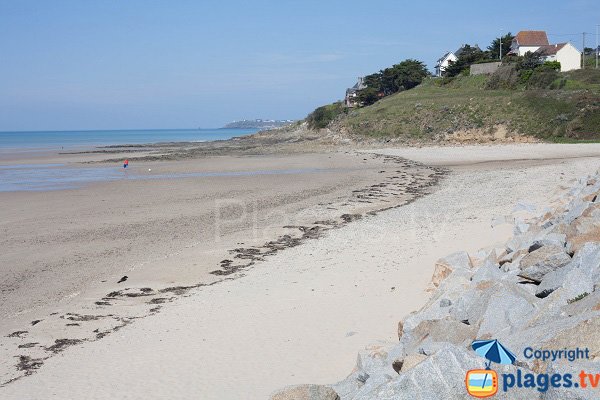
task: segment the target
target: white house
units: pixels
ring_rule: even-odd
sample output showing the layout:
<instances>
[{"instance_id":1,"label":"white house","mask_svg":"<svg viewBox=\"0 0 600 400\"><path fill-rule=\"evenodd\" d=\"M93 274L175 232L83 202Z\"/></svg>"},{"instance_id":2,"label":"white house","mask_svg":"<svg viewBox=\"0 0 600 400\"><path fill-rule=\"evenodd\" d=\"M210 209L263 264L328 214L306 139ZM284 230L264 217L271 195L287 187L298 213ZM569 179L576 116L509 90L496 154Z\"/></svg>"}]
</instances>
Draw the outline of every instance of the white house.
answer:
<instances>
[{"instance_id":1,"label":"white house","mask_svg":"<svg viewBox=\"0 0 600 400\"><path fill-rule=\"evenodd\" d=\"M446 69L449 65L451 62L455 62L458 58L453 52L447 52L439 59L438 59L436 64L435 69L436 76L441 77Z\"/></svg>"},{"instance_id":2,"label":"white house","mask_svg":"<svg viewBox=\"0 0 600 400\"><path fill-rule=\"evenodd\" d=\"M545 31L520 31L514 38L511 44L511 49L509 53L514 54L520 56L524 56L528 52L532 53L539 49L541 46L545 46L550 45Z\"/></svg>"},{"instance_id":3,"label":"white house","mask_svg":"<svg viewBox=\"0 0 600 400\"><path fill-rule=\"evenodd\" d=\"M581 52L570 43L560 43L558 44L541 46L536 52L545 61L558 61L561 65L561 72L579 69L581 68Z\"/></svg>"}]
</instances>

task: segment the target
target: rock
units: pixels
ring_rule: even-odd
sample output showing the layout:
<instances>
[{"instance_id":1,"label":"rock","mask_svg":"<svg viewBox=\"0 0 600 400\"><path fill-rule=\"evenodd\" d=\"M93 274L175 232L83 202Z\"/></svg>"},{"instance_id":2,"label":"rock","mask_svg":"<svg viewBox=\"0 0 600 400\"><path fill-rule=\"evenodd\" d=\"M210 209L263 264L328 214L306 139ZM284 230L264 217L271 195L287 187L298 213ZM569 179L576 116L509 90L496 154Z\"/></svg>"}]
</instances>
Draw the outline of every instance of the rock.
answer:
<instances>
[{"instance_id":1,"label":"rock","mask_svg":"<svg viewBox=\"0 0 600 400\"><path fill-rule=\"evenodd\" d=\"M386 383L380 385L369 392L347 398L354 400L432 400L463 399L469 398L464 384L467 371L473 369L483 369L485 359L477 356L474 352L448 344L435 354L423 360L412 368ZM517 398L535 399L538 393L529 389L512 388L510 392L503 393L501 389L495 397L500 399ZM505 372L514 372L518 369L513 366L499 366L495 368L498 374ZM509 394L514 397L506 396Z\"/></svg>"},{"instance_id":2,"label":"rock","mask_svg":"<svg viewBox=\"0 0 600 400\"><path fill-rule=\"evenodd\" d=\"M391 344L385 343L387 344L375 344L368 346L363 350L358 353L356 365L356 370L366 373L370 375L383 370L388 373L393 373L391 366L387 359L388 354Z\"/></svg>"},{"instance_id":3,"label":"rock","mask_svg":"<svg viewBox=\"0 0 600 400\"><path fill-rule=\"evenodd\" d=\"M526 250L530 248L533 244L535 239L536 234L532 231L528 231L520 235L515 236L509 240L506 244L506 248L509 253L514 252L521 250Z\"/></svg>"},{"instance_id":4,"label":"rock","mask_svg":"<svg viewBox=\"0 0 600 400\"><path fill-rule=\"evenodd\" d=\"M405 357L403 361L401 371L399 371L403 373L413 368L427 358L425 355L419 354L410 354Z\"/></svg>"},{"instance_id":5,"label":"rock","mask_svg":"<svg viewBox=\"0 0 600 400\"><path fill-rule=\"evenodd\" d=\"M563 331L572 331L573 328L585 321L598 315L598 312L585 312L582 314L567 316L562 316L548 319L539 323L535 323L536 318L532 318L530 322L521 328L518 335L508 332L499 332L495 338L499 340L504 345L518 355L523 354L523 350L527 347L538 348L543 347L546 343L550 341L558 334ZM578 343L572 342L577 347Z\"/></svg>"},{"instance_id":6,"label":"rock","mask_svg":"<svg viewBox=\"0 0 600 400\"><path fill-rule=\"evenodd\" d=\"M600 353L600 325L600 315L583 319L573 327L566 329L555 331L555 335L543 343L543 348L554 349L572 348L575 343L578 348L587 348L589 351L590 358L596 358Z\"/></svg>"},{"instance_id":7,"label":"rock","mask_svg":"<svg viewBox=\"0 0 600 400\"><path fill-rule=\"evenodd\" d=\"M578 199L576 199L569 204L569 210L563 218L563 222L570 225L573 221L581 216L592 203Z\"/></svg>"},{"instance_id":8,"label":"rock","mask_svg":"<svg viewBox=\"0 0 600 400\"><path fill-rule=\"evenodd\" d=\"M585 292L590 293L594 287L594 283L590 277L582 272L582 270L572 263L569 265L546 274L536 290L536 296L542 298L546 297L551 293L559 288L565 289L570 295L574 297Z\"/></svg>"},{"instance_id":9,"label":"rock","mask_svg":"<svg viewBox=\"0 0 600 400\"><path fill-rule=\"evenodd\" d=\"M364 396L374 391L378 388L390 382L398 374L394 373L394 376L386 374L378 374L370 377L363 384L358 378L358 373L354 372L344 380L332 386L333 388L339 395L342 400L353 399Z\"/></svg>"},{"instance_id":10,"label":"rock","mask_svg":"<svg viewBox=\"0 0 600 400\"><path fill-rule=\"evenodd\" d=\"M434 288L437 288L448 276L456 271L461 271L462 273L469 274L472 267L471 261L468 254L465 252L458 252L450 255L437 261L435 267L431 282Z\"/></svg>"},{"instance_id":11,"label":"rock","mask_svg":"<svg viewBox=\"0 0 600 400\"><path fill-rule=\"evenodd\" d=\"M470 326L449 317L438 320L427 320L422 322L409 332L405 332L401 343L408 354L417 352L424 347L430 347L429 344L439 342L467 346L475 339L477 330L475 326Z\"/></svg>"},{"instance_id":12,"label":"rock","mask_svg":"<svg viewBox=\"0 0 600 400\"><path fill-rule=\"evenodd\" d=\"M578 268L582 270L584 274L588 275L594 283L598 283L600 280L600 243L586 243L580 250L576 252L573 258L573 262Z\"/></svg>"},{"instance_id":13,"label":"rock","mask_svg":"<svg viewBox=\"0 0 600 400\"><path fill-rule=\"evenodd\" d=\"M298 385L285 388L273 394L270 398L272 400L340 400L339 396L331 387L319 385Z\"/></svg>"},{"instance_id":14,"label":"rock","mask_svg":"<svg viewBox=\"0 0 600 400\"><path fill-rule=\"evenodd\" d=\"M538 299L534 296L518 285L505 283L501 285L487 289L482 295L484 308L480 311L474 309L470 310L469 321L474 324L478 323L479 327L477 338L493 338L501 332L514 332L527 323L532 316L536 308L535 304ZM480 316L475 313L478 311Z\"/></svg>"},{"instance_id":15,"label":"rock","mask_svg":"<svg viewBox=\"0 0 600 400\"><path fill-rule=\"evenodd\" d=\"M513 231L515 235L519 235L528 231L531 225L523 222L520 222L516 224Z\"/></svg>"},{"instance_id":16,"label":"rock","mask_svg":"<svg viewBox=\"0 0 600 400\"><path fill-rule=\"evenodd\" d=\"M571 251L576 252L580 250L586 243L593 242L600 243L600 215L595 217L588 217L586 218L582 217L573 225L572 229L568 230L568 241Z\"/></svg>"},{"instance_id":17,"label":"rock","mask_svg":"<svg viewBox=\"0 0 600 400\"><path fill-rule=\"evenodd\" d=\"M551 232L547 233L543 232L535 238L533 242L533 246L539 247L546 246L555 246L560 247L568 251L566 248L567 238L566 234L557 232Z\"/></svg>"},{"instance_id":18,"label":"rock","mask_svg":"<svg viewBox=\"0 0 600 400\"><path fill-rule=\"evenodd\" d=\"M564 247L560 247L555 245L546 245L524 256L520 263L520 269L523 271L518 275L538 282L540 282L546 274L563 267L571 261L571 257L565 252Z\"/></svg>"},{"instance_id":19,"label":"rock","mask_svg":"<svg viewBox=\"0 0 600 400\"><path fill-rule=\"evenodd\" d=\"M590 293L594 290L594 285L600 282L600 243L586 243L574 256L571 262L566 266L546 274L537 289L536 295L542 298L547 296L555 290L562 287L566 289L570 295L574 297L585 292Z\"/></svg>"},{"instance_id":20,"label":"rock","mask_svg":"<svg viewBox=\"0 0 600 400\"><path fill-rule=\"evenodd\" d=\"M441 308L442 307L448 307L452 305L452 301L449 299L443 298L445 299L441 299L439 304Z\"/></svg>"},{"instance_id":21,"label":"rock","mask_svg":"<svg viewBox=\"0 0 600 400\"><path fill-rule=\"evenodd\" d=\"M442 319L452 314L454 308L457 302L469 288L471 283L467 278L460 276L453 276L442 282L440 286L432 296L426 305L417 312L410 314L403 322L403 333L411 330L421 322L427 320L435 320ZM440 304L443 299L452 301L453 305L449 307L441 307Z\"/></svg>"},{"instance_id":22,"label":"rock","mask_svg":"<svg viewBox=\"0 0 600 400\"><path fill-rule=\"evenodd\" d=\"M477 283L488 280L492 281L499 280L503 279L506 275L500 269L499 264L495 263L488 259L483 266L476 271L472 278L472 283Z\"/></svg>"},{"instance_id":23,"label":"rock","mask_svg":"<svg viewBox=\"0 0 600 400\"><path fill-rule=\"evenodd\" d=\"M521 254L513 259L511 262L500 264L501 265L500 269L504 272L508 272L519 271L521 270L520 264L522 259L523 259L526 254ZM515 253L510 253L513 254Z\"/></svg>"}]
</instances>

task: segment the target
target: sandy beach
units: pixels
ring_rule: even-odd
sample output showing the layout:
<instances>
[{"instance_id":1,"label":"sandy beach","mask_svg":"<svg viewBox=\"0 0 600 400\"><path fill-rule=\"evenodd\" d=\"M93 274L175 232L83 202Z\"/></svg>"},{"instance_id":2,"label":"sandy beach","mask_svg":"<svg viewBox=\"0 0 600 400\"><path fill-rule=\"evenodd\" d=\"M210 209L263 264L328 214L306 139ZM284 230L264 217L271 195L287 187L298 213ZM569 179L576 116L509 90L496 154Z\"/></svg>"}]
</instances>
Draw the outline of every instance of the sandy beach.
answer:
<instances>
[{"instance_id":1,"label":"sandy beach","mask_svg":"<svg viewBox=\"0 0 600 400\"><path fill-rule=\"evenodd\" d=\"M509 224L491 225L493 217L508 215L518 202L533 204L541 211L572 180L599 168L600 145L521 144L517 145L409 148L298 154L240 155L166 161L140 161L140 171L152 170L152 174L173 174L174 178L140 179L101 183L63 191L0 193L2 229L1 335L0 396L9 399L144 398L263 399L282 386L306 382L327 383L343 379L339 372L351 365L357 350L383 338L397 341L396 322L428 301L427 287L436 259L458 250L473 251L507 239L512 234Z\"/></svg>"}]
</instances>

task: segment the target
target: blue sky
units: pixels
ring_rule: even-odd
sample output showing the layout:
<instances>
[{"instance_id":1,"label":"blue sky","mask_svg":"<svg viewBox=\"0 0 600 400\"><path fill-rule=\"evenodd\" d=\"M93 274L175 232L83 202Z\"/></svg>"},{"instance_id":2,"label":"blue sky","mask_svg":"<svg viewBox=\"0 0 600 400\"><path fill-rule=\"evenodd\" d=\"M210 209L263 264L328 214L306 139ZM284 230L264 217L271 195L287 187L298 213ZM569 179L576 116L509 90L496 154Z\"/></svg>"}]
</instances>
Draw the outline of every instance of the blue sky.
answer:
<instances>
[{"instance_id":1,"label":"blue sky","mask_svg":"<svg viewBox=\"0 0 600 400\"><path fill-rule=\"evenodd\" d=\"M411 57L424 61L431 67L440 55L466 42L484 47L502 31L516 32L523 29L545 29L548 33L562 35L585 31L593 33L600 22L600 0L494 1L418 1L381 0L374 2L345 0L171 1L134 0L62 1L0 0L0 130L56 130L217 127L232 120L260 118L299 119L319 105L340 99L357 78ZM550 36L551 43L572 40L580 49L581 35ZM590 46L595 42L595 35L587 35Z\"/></svg>"}]
</instances>

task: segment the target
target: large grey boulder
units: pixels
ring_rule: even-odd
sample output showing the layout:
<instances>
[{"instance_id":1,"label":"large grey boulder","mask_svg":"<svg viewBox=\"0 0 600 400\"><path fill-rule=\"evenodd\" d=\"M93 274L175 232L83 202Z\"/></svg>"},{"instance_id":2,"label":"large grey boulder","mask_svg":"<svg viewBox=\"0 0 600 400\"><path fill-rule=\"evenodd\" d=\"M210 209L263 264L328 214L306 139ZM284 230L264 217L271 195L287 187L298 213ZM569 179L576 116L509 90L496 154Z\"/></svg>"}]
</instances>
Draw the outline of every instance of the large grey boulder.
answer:
<instances>
[{"instance_id":1,"label":"large grey boulder","mask_svg":"<svg viewBox=\"0 0 600 400\"><path fill-rule=\"evenodd\" d=\"M573 258L574 264L585 274L589 276L594 283L600 283L600 243L596 242L589 242L582 246L575 254Z\"/></svg>"},{"instance_id":2,"label":"large grey boulder","mask_svg":"<svg viewBox=\"0 0 600 400\"><path fill-rule=\"evenodd\" d=\"M569 209L563 218L563 222L570 225L573 221L581 216L591 204L590 202L579 199L574 199L569 205Z\"/></svg>"},{"instance_id":3,"label":"large grey boulder","mask_svg":"<svg viewBox=\"0 0 600 400\"><path fill-rule=\"evenodd\" d=\"M461 251L452 254L439 260L435 263L434 272L431 281L431 285L435 288L439 287L442 281L443 281L449 276L454 273L470 277L472 273L471 270L473 267L468 253Z\"/></svg>"},{"instance_id":4,"label":"large grey boulder","mask_svg":"<svg viewBox=\"0 0 600 400\"><path fill-rule=\"evenodd\" d=\"M379 373L369 376L365 376L354 373L345 380L333 386L337 393L339 393L341 400L352 400L366 396L370 393L372 393L381 387L386 385L395 378L397 374L392 375Z\"/></svg>"},{"instance_id":5,"label":"large grey boulder","mask_svg":"<svg viewBox=\"0 0 600 400\"><path fill-rule=\"evenodd\" d=\"M595 287L591 277L574 263L570 263L569 265L557 270L551 272L545 275L536 291L536 296L542 298L546 297L551 293L562 287L568 296L576 297L585 293L591 293Z\"/></svg>"},{"instance_id":6,"label":"large grey boulder","mask_svg":"<svg viewBox=\"0 0 600 400\"><path fill-rule=\"evenodd\" d=\"M585 215L577 219L577 221L569 226L569 228L563 230L566 232L570 249L575 252L581 249L586 243L593 242L597 243L600 242L600 204L595 204L587 210Z\"/></svg>"},{"instance_id":7,"label":"large grey boulder","mask_svg":"<svg viewBox=\"0 0 600 400\"><path fill-rule=\"evenodd\" d=\"M547 273L551 272L563 267L571 262L571 258L566 252L562 246L561 247L554 245L547 245L539 248L524 256L520 263L520 267L521 271L518 275L537 282L540 282Z\"/></svg>"},{"instance_id":8,"label":"large grey boulder","mask_svg":"<svg viewBox=\"0 0 600 400\"><path fill-rule=\"evenodd\" d=\"M586 293L591 293L594 289L594 285L600 283L600 243L586 243L574 256L571 262L567 265L545 275L537 289L536 294L539 297L546 297L555 290L561 287L565 289L574 297Z\"/></svg>"},{"instance_id":9,"label":"large grey boulder","mask_svg":"<svg viewBox=\"0 0 600 400\"><path fill-rule=\"evenodd\" d=\"M482 295L483 301L481 302L484 307L480 309L470 311L469 321L473 324L478 324L479 328L477 335L478 338L493 338L502 333L513 333L525 325L535 315L537 298L522 287L514 284L505 283L501 285L487 289Z\"/></svg>"},{"instance_id":10,"label":"large grey boulder","mask_svg":"<svg viewBox=\"0 0 600 400\"><path fill-rule=\"evenodd\" d=\"M485 281L493 281L502 280L508 276L500 270L500 266L496 263L489 259L485 261L484 265L479 268L475 273L472 278L472 282L476 284Z\"/></svg>"},{"instance_id":11,"label":"large grey boulder","mask_svg":"<svg viewBox=\"0 0 600 400\"><path fill-rule=\"evenodd\" d=\"M357 358L355 369L368 374L371 375L377 372L383 372L393 374L395 372L392 367L392 363L388 360L390 349L394 348L391 343L378 343L369 346L359 352Z\"/></svg>"},{"instance_id":12,"label":"large grey boulder","mask_svg":"<svg viewBox=\"0 0 600 400\"><path fill-rule=\"evenodd\" d=\"M410 331L423 321L441 319L453 314L455 308L457 303L464 295L464 293L470 290L471 282L468 278L458 275L453 275L442 282L439 288L434 293L432 297L422 309L417 312L410 314L403 322L403 331ZM449 300L451 305L447 306Z\"/></svg>"},{"instance_id":13,"label":"large grey boulder","mask_svg":"<svg viewBox=\"0 0 600 400\"><path fill-rule=\"evenodd\" d=\"M339 395L329 386L305 384L307 385L299 385L287 387L274 393L270 398L270 400L340 400Z\"/></svg>"},{"instance_id":14,"label":"large grey boulder","mask_svg":"<svg viewBox=\"0 0 600 400\"><path fill-rule=\"evenodd\" d=\"M569 251L567 247L567 236L565 233L557 232L553 229L549 232L545 231L539 234L533 241L533 247L550 246L556 246Z\"/></svg>"},{"instance_id":15,"label":"large grey boulder","mask_svg":"<svg viewBox=\"0 0 600 400\"><path fill-rule=\"evenodd\" d=\"M370 392L347 398L354 400L431 400L466 399L470 398L466 390L465 383L466 371L473 369L484 369L485 359L476 355L473 351L447 344L440 351L417 364L406 372L401 374L392 380L377 387ZM501 389L494 398L507 399L521 398L534 399L539 398L535 391L515 388L505 394ZM515 372L517 368L513 366L494 366L499 375L504 372Z\"/></svg>"},{"instance_id":16,"label":"large grey boulder","mask_svg":"<svg viewBox=\"0 0 600 400\"><path fill-rule=\"evenodd\" d=\"M412 330L405 332L400 342L403 346L407 354L414 353L419 353L420 349L431 348L430 344L438 342L449 343L466 347L475 339L477 331L476 327L469 325L448 317L443 319L423 321Z\"/></svg>"}]
</instances>

